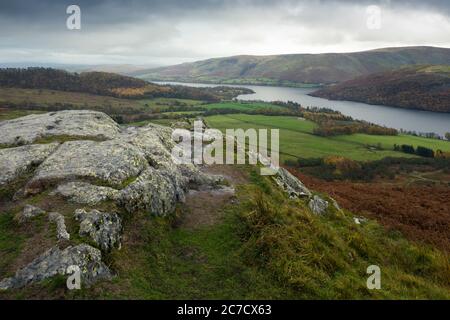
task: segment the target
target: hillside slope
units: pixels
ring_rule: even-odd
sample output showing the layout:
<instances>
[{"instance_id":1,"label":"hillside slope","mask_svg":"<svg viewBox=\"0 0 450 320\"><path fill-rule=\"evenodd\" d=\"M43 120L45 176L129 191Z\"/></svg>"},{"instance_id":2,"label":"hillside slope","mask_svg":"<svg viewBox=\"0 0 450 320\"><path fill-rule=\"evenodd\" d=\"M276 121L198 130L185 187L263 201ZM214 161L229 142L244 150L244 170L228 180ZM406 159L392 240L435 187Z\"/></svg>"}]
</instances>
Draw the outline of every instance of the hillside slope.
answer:
<instances>
[{"instance_id":1,"label":"hillside slope","mask_svg":"<svg viewBox=\"0 0 450 320\"><path fill-rule=\"evenodd\" d=\"M362 102L372 104L376 104L431 111L446 112L450 112L450 66L417 66L413 67L405 67L397 70L378 73L366 76L359 77L355 79L321 89L312 93L312 96L327 98L333 100L346 100Z\"/></svg>"},{"instance_id":2,"label":"hillside slope","mask_svg":"<svg viewBox=\"0 0 450 320\"><path fill-rule=\"evenodd\" d=\"M447 253L418 243L411 243L400 235L384 229L374 221L360 218L341 208L328 196L311 191L299 180L282 167L274 177L259 176L259 167L249 165L232 165L203 166L180 164L170 156L175 144L171 137L174 129L153 124L141 128L120 126L105 114L89 110L77 111L73 110L26 116L0 123L0 187L0 299L323 299L449 299L450 271ZM367 286L367 268L375 264L382 269L382 289L370 290ZM81 290L69 290L67 286L68 268L74 265L80 267Z\"/></svg>"},{"instance_id":3,"label":"hillside slope","mask_svg":"<svg viewBox=\"0 0 450 320\"><path fill-rule=\"evenodd\" d=\"M299 54L264 56L238 56L212 59L190 63L135 72L134 75L147 80L157 80L195 82L207 82L236 84L240 83L257 84L288 85L334 83L352 79L356 77L400 67L405 65L424 64L441 64L446 65L450 64L450 49L431 47L404 47L400 48L386 48L368 51L349 53Z\"/></svg>"},{"instance_id":4,"label":"hillside slope","mask_svg":"<svg viewBox=\"0 0 450 320\"><path fill-rule=\"evenodd\" d=\"M0 87L7 88L36 89L43 89L70 92L79 92L105 96L111 96L119 98L125 98L136 99L162 97L195 99L209 101L218 101L222 99L230 99L242 94L252 93L254 91L244 88L217 87L211 88L194 88L183 86L161 85L150 83L144 80L112 73L92 71L92 72L73 73L62 70L50 68L37 68L36 67L23 69L19 68L8 68L0 69Z\"/></svg>"}]
</instances>

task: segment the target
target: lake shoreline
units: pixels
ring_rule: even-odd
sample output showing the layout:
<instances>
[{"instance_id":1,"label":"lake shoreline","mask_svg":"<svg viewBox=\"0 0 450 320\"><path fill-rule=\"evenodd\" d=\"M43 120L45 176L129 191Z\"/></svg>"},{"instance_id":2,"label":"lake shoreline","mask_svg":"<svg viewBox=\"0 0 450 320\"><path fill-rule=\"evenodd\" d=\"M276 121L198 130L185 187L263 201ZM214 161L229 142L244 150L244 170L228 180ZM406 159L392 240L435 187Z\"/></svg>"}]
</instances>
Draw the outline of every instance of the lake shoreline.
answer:
<instances>
[{"instance_id":1,"label":"lake shoreline","mask_svg":"<svg viewBox=\"0 0 450 320\"><path fill-rule=\"evenodd\" d=\"M435 133L444 137L446 132L450 132L450 113L444 113L379 105L374 105L358 102L348 101L330 100L309 95L315 90L312 88L297 88L266 86L244 85L239 87L244 87L252 90L256 93L237 96L237 99L246 101L257 100L268 102L279 101L287 102L292 101L299 103L304 106L327 108L338 111L355 119L362 120L372 123L409 132L426 133ZM224 86L237 87L232 85L196 83L156 82L162 84L169 84L199 87Z\"/></svg>"},{"instance_id":2,"label":"lake shoreline","mask_svg":"<svg viewBox=\"0 0 450 320\"><path fill-rule=\"evenodd\" d=\"M362 103L373 106L382 106L392 108L409 110L416 111L421 111L430 112L438 114L450 114L450 111L447 112L443 111L437 111L421 109L419 108L403 107L392 105L383 105L372 103L365 101L358 100L338 99L329 99L329 98L317 95L313 95L314 91L311 93L307 94L312 97L319 98L327 100L331 102L336 101L347 102L351 102Z\"/></svg>"}]
</instances>

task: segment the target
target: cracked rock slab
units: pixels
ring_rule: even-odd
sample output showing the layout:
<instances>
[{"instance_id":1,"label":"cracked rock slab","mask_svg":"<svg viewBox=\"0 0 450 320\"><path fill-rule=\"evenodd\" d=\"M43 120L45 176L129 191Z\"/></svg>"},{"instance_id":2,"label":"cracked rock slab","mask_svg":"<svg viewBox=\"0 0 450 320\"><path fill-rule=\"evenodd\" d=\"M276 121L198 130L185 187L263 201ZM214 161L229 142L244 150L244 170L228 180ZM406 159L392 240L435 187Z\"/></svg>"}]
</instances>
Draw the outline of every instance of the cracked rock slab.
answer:
<instances>
[{"instance_id":1,"label":"cracked rock slab","mask_svg":"<svg viewBox=\"0 0 450 320\"><path fill-rule=\"evenodd\" d=\"M71 202L80 204L84 204L92 206L107 200L116 200L119 195L119 191L110 187L98 186L83 182L77 181L79 182L70 182L60 185L50 194L55 195L60 195L65 198L66 198Z\"/></svg>"},{"instance_id":2,"label":"cracked rock slab","mask_svg":"<svg viewBox=\"0 0 450 320\"><path fill-rule=\"evenodd\" d=\"M90 236L101 249L105 251L109 251L115 247L121 248L121 239L122 223L120 217L115 213L106 213L96 210L92 210L88 212L82 209L77 209L74 214L77 221L80 221L80 227L79 234L82 236Z\"/></svg>"},{"instance_id":3,"label":"cracked rock slab","mask_svg":"<svg viewBox=\"0 0 450 320\"><path fill-rule=\"evenodd\" d=\"M139 148L144 154L148 162L154 167L159 169L176 170L176 166L172 157L171 151L175 144L172 139L172 131L170 128L156 125L149 125L145 127L130 127L125 129L118 139L122 141L133 145Z\"/></svg>"},{"instance_id":4,"label":"cracked rock slab","mask_svg":"<svg viewBox=\"0 0 450 320\"><path fill-rule=\"evenodd\" d=\"M137 147L117 140L103 141L105 142L85 141L70 141L63 144L37 168L35 175L27 185L25 190L26 194L33 194L38 193L52 184L61 181L67 181L85 179L95 180L113 187L121 188L124 181L137 176L149 165L143 154Z\"/></svg>"},{"instance_id":5,"label":"cracked rock slab","mask_svg":"<svg viewBox=\"0 0 450 320\"><path fill-rule=\"evenodd\" d=\"M71 266L77 266L80 270L81 282L81 286L89 286L101 279L110 279L112 275L108 267L102 261L101 251L86 244L82 244L75 246L70 246L63 250L56 247L51 248L22 269L18 270L14 276L0 281L0 289L4 290L18 288L34 283L59 275L65 275L69 273L68 268Z\"/></svg>"},{"instance_id":6,"label":"cracked rock slab","mask_svg":"<svg viewBox=\"0 0 450 320\"><path fill-rule=\"evenodd\" d=\"M67 110L65 111L53 112L42 114L34 114L15 119L4 121L0 123L0 145L12 145L30 144L39 139L55 136L63 136L82 137L90 139L98 139L102 140L114 138L120 131L120 126L106 114L99 112L84 110Z\"/></svg>"},{"instance_id":7,"label":"cracked rock slab","mask_svg":"<svg viewBox=\"0 0 450 320\"><path fill-rule=\"evenodd\" d=\"M159 216L163 216L171 212L175 209L176 203L185 199L185 191L187 187L187 180L177 172L158 170L150 167L145 171L132 183L127 187L121 191L118 201L120 205L124 206L127 211L132 212L141 210Z\"/></svg>"},{"instance_id":8,"label":"cracked rock slab","mask_svg":"<svg viewBox=\"0 0 450 320\"><path fill-rule=\"evenodd\" d=\"M24 146L12 148L0 149L0 187L8 184L14 181L30 171L33 167L38 165L44 161L51 153L55 151L59 144L57 143L53 143L49 144L40 144Z\"/></svg>"}]
</instances>

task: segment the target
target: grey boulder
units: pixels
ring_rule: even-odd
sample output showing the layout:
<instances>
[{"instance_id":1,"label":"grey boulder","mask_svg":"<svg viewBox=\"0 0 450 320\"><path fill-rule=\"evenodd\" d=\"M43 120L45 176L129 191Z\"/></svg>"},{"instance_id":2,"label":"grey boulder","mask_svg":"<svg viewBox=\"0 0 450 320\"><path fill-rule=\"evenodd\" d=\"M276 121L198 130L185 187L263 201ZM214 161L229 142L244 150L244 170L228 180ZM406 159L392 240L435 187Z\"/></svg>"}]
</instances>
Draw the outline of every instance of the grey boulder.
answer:
<instances>
[{"instance_id":1,"label":"grey boulder","mask_svg":"<svg viewBox=\"0 0 450 320\"><path fill-rule=\"evenodd\" d=\"M303 183L284 168L279 168L275 176L275 180L278 185L284 190L288 193L291 198L308 197L312 195L310 191Z\"/></svg>"},{"instance_id":2,"label":"grey boulder","mask_svg":"<svg viewBox=\"0 0 450 320\"><path fill-rule=\"evenodd\" d=\"M327 210L329 205L328 201L327 201L316 195L311 199L310 200L308 205L312 212L318 215L322 215L326 213Z\"/></svg>"},{"instance_id":3,"label":"grey boulder","mask_svg":"<svg viewBox=\"0 0 450 320\"><path fill-rule=\"evenodd\" d=\"M84 204L92 206L108 200L116 200L119 194L118 190L109 187L99 186L93 185L89 183L78 181L60 184L51 194L54 195L59 195L67 199L71 202L80 204Z\"/></svg>"},{"instance_id":4,"label":"grey boulder","mask_svg":"<svg viewBox=\"0 0 450 320\"><path fill-rule=\"evenodd\" d=\"M81 286L89 286L101 279L110 279L112 275L108 267L101 261L101 251L86 244L81 244L76 246L70 246L63 250L59 249L58 247L54 247L48 250L25 267L17 271L13 277L4 279L0 283L0 289L7 290L5 289L19 288L59 275L65 275L69 273L68 268L72 266L77 266L81 272Z\"/></svg>"},{"instance_id":5,"label":"grey boulder","mask_svg":"<svg viewBox=\"0 0 450 320\"><path fill-rule=\"evenodd\" d=\"M31 219L42 214L45 214L46 212L40 208L27 204L21 212L17 215L17 219L19 223L22 223Z\"/></svg>"},{"instance_id":6,"label":"grey boulder","mask_svg":"<svg viewBox=\"0 0 450 320\"><path fill-rule=\"evenodd\" d=\"M109 251L115 247L121 248L121 241L122 223L120 217L115 213L106 213L95 210L88 212L82 209L77 209L74 214L77 221L80 221L80 227L79 234L82 236L90 236L97 245L104 251Z\"/></svg>"},{"instance_id":7,"label":"grey boulder","mask_svg":"<svg viewBox=\"0 0 450 320\"><path fill-rule=\"evenodd\" d=\"M127 187L121 191L118 201L128 212L143 211L159 216L163 216L171 212L175 209L176 203L180 201L184 201L187 184L187 180L176 171L170 171L160 170L150 167L145 171L132 183Z\"/></svg>"}]
</instances>

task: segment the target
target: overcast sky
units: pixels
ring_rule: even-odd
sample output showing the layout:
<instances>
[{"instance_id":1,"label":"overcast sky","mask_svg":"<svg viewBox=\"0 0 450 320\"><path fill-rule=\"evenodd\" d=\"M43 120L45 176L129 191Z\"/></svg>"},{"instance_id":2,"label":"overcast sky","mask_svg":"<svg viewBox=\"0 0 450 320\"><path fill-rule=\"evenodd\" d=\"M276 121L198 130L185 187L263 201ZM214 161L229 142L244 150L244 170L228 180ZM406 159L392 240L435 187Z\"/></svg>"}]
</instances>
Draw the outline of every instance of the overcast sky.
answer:
<instances>
[{"instance_id":1,"label":"overcast sky","mask_svg":"<svg viewBox=\"0 0 450 320\"><path fill-rule=\"evenodd\" d=\"M330 0L315 1L221 0L158 0L154 1L120 0L103 1L87 0L41 0L37 1L21 0L0 0L0 63L15 62L33 62L79 64L110 64L165 65L216 57L244 54L258 55L300 53L345 52L392 46L427 45L450 47L450 0L427 1L413 0L334 1ZM81 9L81 30L67 30L66 25L66 7L71 4L77 4ZM371 29L367 27L368 5L378 5L381 10L381 29Z\"/></svg>"}]
</instances>

